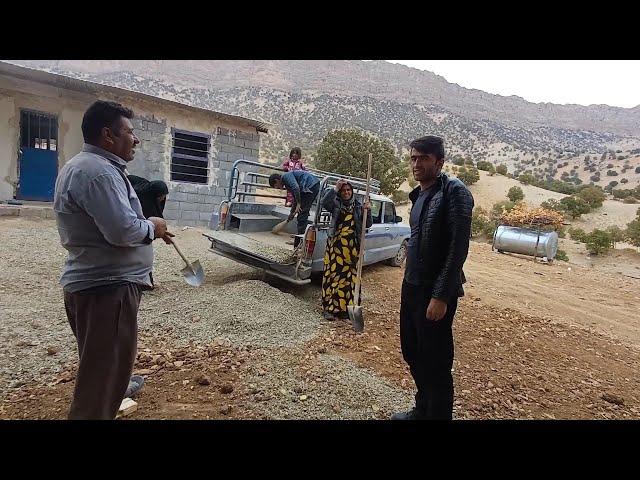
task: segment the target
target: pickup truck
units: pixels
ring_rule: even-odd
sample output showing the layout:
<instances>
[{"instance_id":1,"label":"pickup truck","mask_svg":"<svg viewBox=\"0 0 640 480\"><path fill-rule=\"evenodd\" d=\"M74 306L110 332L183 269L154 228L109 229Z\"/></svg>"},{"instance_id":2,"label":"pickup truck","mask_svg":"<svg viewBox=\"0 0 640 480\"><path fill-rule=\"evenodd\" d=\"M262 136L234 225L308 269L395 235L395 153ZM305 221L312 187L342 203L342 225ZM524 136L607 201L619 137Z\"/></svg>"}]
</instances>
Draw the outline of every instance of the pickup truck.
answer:
<instances>
[{"instance_id":1,"label":"pickup truck","mask_svg":"<svg viewBox=\"0 0 640 480\"><path fill-rule=\"evenodd\" d=\"M307 227L296 249L292 246L296 231L296 221L291 221L279 235L271 232L275 225L288 217L291 209L284 206L285 195L267 193L271 188L267 182L269 170L282 172L279 168L245 160L237 160L232 167L226 198L212 215L209 226L212 231L202 234L211 241L210 251L238 262L264 270L267 274L275 276L295 284L305 284L311 282L311 275L323 271L323 262L331 213L318 206L323 195L328 189L333 188L339 179L347 179L353 186L356 197L363 201L366 184L365 179L316 170L310 170L321 182L320 194L312 206ZM405 262L407 241L410 236L410 227L402 223L402 218L396 215L395 206L392 200L379 193L379 182L373 178L370 184L370 199L373 223L366 231L364 249L364 265L385 261L392 266L400 266Z\"/></svg>"}]
</instances>

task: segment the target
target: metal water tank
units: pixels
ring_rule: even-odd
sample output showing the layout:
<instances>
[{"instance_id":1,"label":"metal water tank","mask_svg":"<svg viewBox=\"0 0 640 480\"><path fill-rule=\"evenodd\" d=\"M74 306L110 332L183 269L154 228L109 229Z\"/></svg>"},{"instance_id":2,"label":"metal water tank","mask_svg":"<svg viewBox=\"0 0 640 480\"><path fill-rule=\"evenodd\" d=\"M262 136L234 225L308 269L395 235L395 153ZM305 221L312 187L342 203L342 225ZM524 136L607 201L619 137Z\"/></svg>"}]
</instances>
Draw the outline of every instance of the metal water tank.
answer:
<instances>
[{"instance_id":1,"label":"metal water tank","mask_svg":"<svg viewBox=\"0 0 640 480\"><path fill-rule=\"evenodd\" d=\"M558 235L556 231L546 232L539 232L535 230L501 225L495 230L493 241L493 248L499 251L528 255L538 257L545 257L549 260L553 260L556 255L558 247Z\"/></svg>"}]
</instances>

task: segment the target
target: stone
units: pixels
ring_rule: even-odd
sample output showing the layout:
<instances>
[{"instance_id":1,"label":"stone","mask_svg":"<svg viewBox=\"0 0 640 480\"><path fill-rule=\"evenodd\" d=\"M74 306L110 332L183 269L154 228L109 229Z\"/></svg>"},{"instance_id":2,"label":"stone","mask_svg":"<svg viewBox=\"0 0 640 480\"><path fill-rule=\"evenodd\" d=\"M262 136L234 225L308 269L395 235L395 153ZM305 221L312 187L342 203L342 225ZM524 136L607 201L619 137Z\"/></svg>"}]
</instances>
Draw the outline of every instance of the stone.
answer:
<instances>
[{"instance_id":1,"label":"stone","mask_svg":"<svg viewBox=\"0 0 640 480\"><path fill-rule=\"evenodd\" d=\"M624 399L621 397L615 394L609 393L605 393L601 395L601 397L604 401L617 405L624 405Z\"/></svg>"},{"instance_id":2,"label":"stone","mask_svg":"<svg viewBox=\"0 0 640 480\"><path fill-rule=\"evenodd\" d=\"M138 403L130 398L126 398L122 400L122 401L118 411L117 417L127 416L133 413L137 410Z\"/></svg>"}]
</instances>

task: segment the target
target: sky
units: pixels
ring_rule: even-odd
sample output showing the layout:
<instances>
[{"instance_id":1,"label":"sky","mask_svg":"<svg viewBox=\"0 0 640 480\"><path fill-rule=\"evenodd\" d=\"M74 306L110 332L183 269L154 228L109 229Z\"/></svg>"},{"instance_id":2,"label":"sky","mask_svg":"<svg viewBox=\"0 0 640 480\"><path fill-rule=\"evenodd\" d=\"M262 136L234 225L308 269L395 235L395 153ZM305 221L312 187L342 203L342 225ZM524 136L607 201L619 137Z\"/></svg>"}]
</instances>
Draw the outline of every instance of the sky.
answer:
<instances>
[{"instance_id":1,"label":"sky","mask_svg":"<svg viewBox=\"0 0 640 480\"><path fill-rule=\"evenodd\" d=\"M528 101L537 103L546 102L561 104L577 104L581 105L602 104L626 108L630 108L640 105L640 60L433 60L389 60L390 62L403 64L418 69L430 71L443 77L451 83L456 83L463 87L482 90L486 92L505 96L516 95Z\"/></svg>"}]
</instances>

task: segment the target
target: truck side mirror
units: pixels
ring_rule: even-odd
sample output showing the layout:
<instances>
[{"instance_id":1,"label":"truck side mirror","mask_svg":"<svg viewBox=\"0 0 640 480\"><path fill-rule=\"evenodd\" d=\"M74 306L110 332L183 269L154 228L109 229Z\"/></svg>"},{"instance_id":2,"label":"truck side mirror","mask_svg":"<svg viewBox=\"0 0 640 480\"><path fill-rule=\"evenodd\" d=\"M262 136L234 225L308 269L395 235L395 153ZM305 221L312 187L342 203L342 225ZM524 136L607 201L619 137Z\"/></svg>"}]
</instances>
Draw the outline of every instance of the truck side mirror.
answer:
<instances>
[{"instance_id":1,"label":"truck side mirror","mask_svg":"<svg viewBox=\"0 0 640 480\"><path fill-rule=\"evenodd\" d=\"M395 223L401 223L402 221L402 217L400 216L396 216L395 219Z\"/></svg>"}]
</instances>

